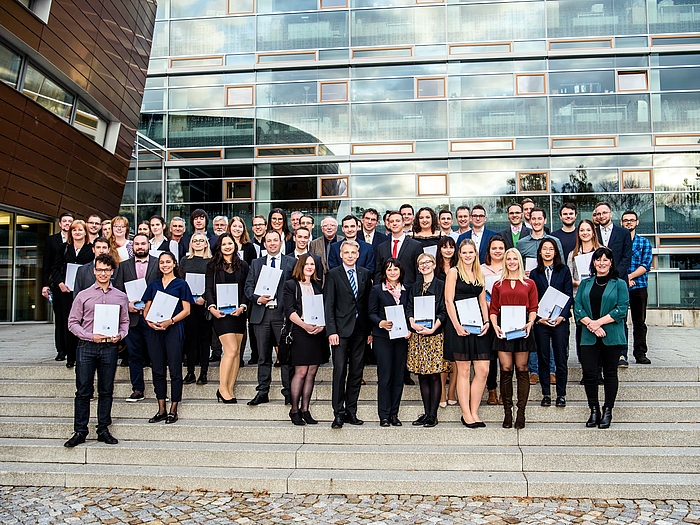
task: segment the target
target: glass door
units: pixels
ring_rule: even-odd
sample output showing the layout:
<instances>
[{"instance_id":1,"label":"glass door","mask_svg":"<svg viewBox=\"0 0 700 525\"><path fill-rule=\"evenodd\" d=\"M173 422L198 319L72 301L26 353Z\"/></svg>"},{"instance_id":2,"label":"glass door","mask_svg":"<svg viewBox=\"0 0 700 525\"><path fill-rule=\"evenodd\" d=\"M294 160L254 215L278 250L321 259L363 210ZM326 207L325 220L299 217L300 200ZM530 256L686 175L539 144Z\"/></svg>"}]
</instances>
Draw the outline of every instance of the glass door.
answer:
<instances>
[{"instance_id":1,"label":"glass door","mask_svg":"<svg viewBox=\"0 0 700 525\"><path fill-rule=\"evenodd\" d=\"M8 322L12 320L12 270L13 266L12 259L12 224L13 214L4 211L0 211L0 322Z\"/></svg>"},{"instance_id":2,"label":"glass door","mask_svg":"<svg viewBox=\"0 0 700 525\"><path fill-rule=\"evenodd\" d=\"M14 287L15 296L14 305L14 322L33 321L48 321L50 308L49 302L41 295L42 281L41 272L44 246L52 230L52 223L44 220L25 216L17 215L15 232Z\"/></svg>"}]
</instances>

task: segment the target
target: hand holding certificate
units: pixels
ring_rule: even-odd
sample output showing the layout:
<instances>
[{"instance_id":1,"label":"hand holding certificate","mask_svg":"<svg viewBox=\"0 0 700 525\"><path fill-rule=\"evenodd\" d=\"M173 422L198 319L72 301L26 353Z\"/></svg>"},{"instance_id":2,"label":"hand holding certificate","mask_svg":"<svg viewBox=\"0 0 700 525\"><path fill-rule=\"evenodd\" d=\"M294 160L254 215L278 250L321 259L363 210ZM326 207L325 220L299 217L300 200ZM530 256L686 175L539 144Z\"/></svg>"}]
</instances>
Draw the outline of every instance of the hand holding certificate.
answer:
<instances>
[{"instance_id":1,"label":"hand holding certificate","mask_svg":"<svg viewBox=\"0 0 700 525\"><path fill-rule=\"evenodd\" d=\"M590 266L592 258L593 252L588 253L579 255L574 258L576 269L579 275L579 281L590 276Z\"/></svg>"},{"instance_id":2,"label":"hand holding certificate","mask_svg":"<svg viewBox=\"0 0 700 525\"><path fill-rule=\"evenodd\" d=\"M119 326L120 306L112 304L95 304L94 309L93 335L99 335L107 337L113 337L118 335Z\"/></svg>"},{"instance_id":3,"label":"hand holding certificate","mask_svg":"<svg viewBox=\"0 0 700 525\"><path fill-rule=\"evenodd\" d=\"M554 322L566 306L569 300L569 296L566 295L550 286L545 292L539 302L537 315L543 319L548 319L550 324L554 324Z\"/></svg>"},{"instance_id":4,"label":"hand holding certificate","mask_svg":"<svg viewBox=\"0 0 700 525\"><path fill-rule=\"evenodd\" d=\"M473 298L459 300L455 302L460 324L469 334L480 335L483 329L482 315L479 303L477 297L471 297Z\"/></svg>"},{"instance_id":5,"label":"hand holding certificate","mask_svg":"<svg viewBox=\"0 0 700 525\"><path fill-rule=\"evenodd\" d=\"M254 290L254 294L260 296L268 296L272 298L276 296L278 284L282 274L282 270L278 268L274 268L270 266L264 265L261 269L260 275L257 282Z\"/></svg>"},{"instance_id":6,"label":"hand holding certificate","mask_svg":"<svg viewBox=\"0 0 700 525\"><path fill-rule=\"evenodd\" d=\"M422 326L430 331L435 323L435 296L416 296L414 299L414 324Z\"/></svg>"},{"instance_id":7,"label":"hand holding certificate","mask_svg":"<svg viewBox=\"0 0 700 525\"><path fill-rule=\"evenodd\" d=\"M205 274L191 273L186 274L186 281L190 288L192 295L196 298L201 296L204 294L205 286Z\"/></svg>"},{"instance_id":8,"label":"hand holding certificate","mask_svg":"<svg viewBox=\"0 0 700 525\"><path fill-rule=\"evenodd\" d=\"M146 316L146 321L150 321L152 323L159 323L166 320L172 319L174 311L178 304L179 298L170 295L160 291L157 291L154 300L150 303L150 308Z\"/></svg>"},{"instance_id":9,"label":"hand holding certificate","mask_svg":"<svg viewBox=\"0 0 700 525\"><path fill-rule=\"evenodd\" d=\"M504 334L506 339L509 340L527 337L527 332L525 328L527 323L526 318L527 313L525 306L501 306L501 329Z\"/></svg>"},{"instance_id":10,"label":"hand holding certificate","mask_svg":"<svg viewBox=\"0 0 700 525\"><path fill-rule=\"evenodd\" d=\"M145 279L141 279L137 279L130 281L124 283L125 288L129 301L135 303L134 307L138 309L142 309L146 304L141 300L145 291L146 291L147 285Z\"/></svg>"},{"instance_id":11,"label":"hand holding certificate","mask_svg":"<svg viewBox=\"0 0 700 525\"><path fill-rule=\"evenodd\" d=\"M81 265L71 263L67 263L66 273L66 277L64 283L69 290L72 291L75 289L75 283L77 272Z\"/></svg>"},{"instance_id":12,"label":"hand holding certificate","mask_svg":"<svg viewBox=\"0 0 700 525\"><path fill-rule=\"evenodd\" d=\"M392 325L389 331L389 339L405 338L409 335L403 305L397 305L395 306L386 306L385 309L386 321L390 322Z\"/></svg>"},{"instance_id":13,"label":"hand holding certificate","mask_svg":"<svg viewBox=\"0 0 700 525\"><path fill-rule=\"evenodd\" d=\"M233 284L221 283L216 285L217 299L218 306L217 309L225 315L229 315L235 312L238 307L238 301L239 295L238 284L232 283Z\"/></svg>"},{"instance_id":14,"label":"hand holding certificate","mask_svg":"<svg viewBox=\"0 0 700 525\"><path fill-rule=\"evenodd\" d=\"M302 307L303 319L305 323L321 327L325 326L325 313L324 308L323 297L322 293L317 295L307 296L302 296Z\"/></svg>"}]
</instances>

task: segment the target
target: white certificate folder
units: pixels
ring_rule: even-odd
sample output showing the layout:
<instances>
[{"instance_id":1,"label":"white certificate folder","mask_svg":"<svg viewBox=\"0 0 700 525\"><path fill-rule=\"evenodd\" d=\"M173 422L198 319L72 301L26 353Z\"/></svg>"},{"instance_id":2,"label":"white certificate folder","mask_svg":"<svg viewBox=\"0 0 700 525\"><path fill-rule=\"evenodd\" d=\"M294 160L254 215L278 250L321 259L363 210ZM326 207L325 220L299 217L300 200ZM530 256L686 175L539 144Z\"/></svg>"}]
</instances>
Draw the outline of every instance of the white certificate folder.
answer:
<instances>
[{"instance_id":1,"label":"white certificate folder","mask_svg":"<svg viewBox=\"0 0 700 525\"><path fill-rule=\"evenodd\" d=\"M65 284L72 292L75 288L75 282L77 274L77 270L79 269L81 265L72 263L67 263L66 274L64 285Z\"/></svg>"},{"instance_id":2,"label":"white certificate folder","mask_svg":"<svg viewBox=\"0 0 700 525\"><path fill-rule=\"evenodd\" d=\"M389 339L395 339L405 337L408 333L408 329L404 311L403 305L398 305L394 306L386 306L385 309L386 320L393 323L392 327L389 332Z\"/></svg>"},{"instance_id":3,"label":"white certificate folder","mask_svg":"<svg viewBox=\"0 0 700 525\"><path fill-rule=\"evenodd\" d=\"M460 323L470 334L480 334L483 327L482 316L478 298L474 297L467 299L459 300L455 302Z\"/></svg>"},{"instance_id":4,"label":"white certificate folder","mask_svg":"<svg viewBox=\"0 0 700 525\"><path fill-rule=\"evenodd\" d=\"M414 299L414 313L413 317L416 324L424 326L428 329L432 329L435 321L435 296L416 296Z\"/></svg>"},{"instance_id":5,"label":"white certificate folder","mask_svg":"<svg viewBox=\"0 0 700 525\"><path fill-rule=\"evenodd\" d=\"M318 326L325 326L325 315L323 299L323 295L319 294L318 295L302 296L302 308L303 318L306 323L312 324Z\"/></svg>"},{"instance_id":6,"label":"white certificate folder","mask_svg":"<svg viewBox=\"0 0 700 525\"><path fill-rule=\"evenodd\" d=\"M142 308L144 305L142 301L143 294L145 293L147 286L145 279L141 278L130 281L124 283L126 293L130 302L135 302L138 304L134 305L138 308Z\"/></svg>"},{"instance_id":7,"label":"white certificate folder","mask_svg":"<svg viewBox=\"0 0 700 525\"><path fill-rule=\"evenodd\" d=\"M218 309L225 314L230 314L238 308L238 301L239 295L238 284L232 283L228 284L226 283L216 284Z\"/></svg>"},{"instance_id":8,"label":"white certificate folder","mask_svg":"<svg viewBox=\"0 0 700 525\"><path fill-rule=\"evenodd\" d=\"M146 320L156 323L172 318L175 309L180 299L160 291L157 291L154 299L151 304Z\"/></svg>"},{"instance_id":9,"label":"white certificate folder","mask_svg":"<svg viewBox=\"0 0 700 525\"><path fill-rule=\"evenodd\" d=\"M107 304L95 304L94 309L94 313L93 334L98 334L108 337L117 336L119 328L120 308L120 305Z\"/></svg>"},{"instance_id":10,"label":"white certificate folder","mask_svg":"<svg viewBox=\"0 0 700 525\"><path fill-rule=\"evenodd\" d=\"M570 297L550 286L545 292L539 302L537 315L541 318L555 320L566 306Z\"/></svg>"},{"instance_id":11,"label":"white certificate folder","mask_svg":"<svg viewBox=\"0 0 700 525\"><path fill-rule=\"evenodd\" d=\"M205 285L205 274L193 273L188 273L186 276L186 281L188 284L191 292L193 296L198 297L204 295Z\"/></svg>"},{"instance_id":12,"label":"white certificate folder","mask_svg":"<svg viewBox=\"0 0 700 525\"><path fill-rule=\"evenodd\" d=\"M273 298L276 296L278 283L282 275L282 270L277 268L273 268L270 266L265 265L261 267L261 271L253 293L259 296L269 296Z\"/></svg>"},{"instance_id":13,"label":"white certificate folder","mask_svg":"<svg viewBox=\"0 0 700 525\"><path fill-rule=\"evenodd\" d=\"M526 332L523 328L526 324L526 306L501 306L501 329L505 334L507 340L515 339L525 337Z\"/></svg>"}]
</instances>

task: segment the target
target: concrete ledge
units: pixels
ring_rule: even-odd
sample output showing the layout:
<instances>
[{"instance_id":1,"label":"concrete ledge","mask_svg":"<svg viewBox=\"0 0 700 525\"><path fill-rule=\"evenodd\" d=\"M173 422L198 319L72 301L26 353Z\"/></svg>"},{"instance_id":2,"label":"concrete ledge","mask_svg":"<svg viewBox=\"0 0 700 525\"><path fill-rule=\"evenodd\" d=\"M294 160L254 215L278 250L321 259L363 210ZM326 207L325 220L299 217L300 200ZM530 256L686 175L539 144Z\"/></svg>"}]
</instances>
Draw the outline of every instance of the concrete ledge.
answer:
<instances>
[{"instance_id":1,"label":"concrete ledge","mask_svg":"<svg viewBox=\"0 0 700 525\"><path fill-rule=\"evenodd\" d=\"M564 423L556 424L538 423L526 425L525 429L519 431L519 445L524 446L536 446L546 443L551 446L559 445L568 446L637 447L700 447L700 432L696 425L682 423L674 424L660 423L656 424L636 423L616 423L614 419L610 429L586 428L583 423L577 425Z\"/></svg>"}]
</instances>

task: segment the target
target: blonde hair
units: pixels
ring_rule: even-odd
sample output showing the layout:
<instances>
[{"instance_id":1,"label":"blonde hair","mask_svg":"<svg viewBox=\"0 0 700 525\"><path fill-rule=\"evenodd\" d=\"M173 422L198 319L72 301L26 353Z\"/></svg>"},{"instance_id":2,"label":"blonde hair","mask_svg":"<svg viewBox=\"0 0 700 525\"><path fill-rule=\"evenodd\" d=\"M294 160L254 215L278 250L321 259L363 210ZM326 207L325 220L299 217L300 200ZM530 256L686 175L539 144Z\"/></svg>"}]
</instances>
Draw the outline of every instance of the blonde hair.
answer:
<instances>
[{"instance_id":1,"label":"blonde hair","mask_svg":"<svg viewBox=\"0 0 700 525\"><path fill-rule=\"evenodd\" d=\"M460 244L458 251L459 255L456 267L459 275L465 283L472 283L467 272L468 269L462 259L461 254L461 249L466 246L470 246L474 249L475 255L471 270L474 275L474 279L473 284L484 286L485 282L485 279L483 275L479 261L478 252L476 245L472 239L465 239Z\"/></svg>"},{"instance_id":2,"label":"blonde hair","mask_svg":"<svg viewBox=\"0 0 700 525\"><path fill-rule=\"evenodd\" d=\"M82 227L83 231L86 233L86 237L84 239L85 244L88 242L87 237L87 228L86 223L82 220L74 220L71 225L69 230L69 234L67 237L67 243L74 246L73 231L79 227Z\"/></svg>"},{"instance_id":3,"label":"blonde hair","mask_svg":"<svg viewBox=\"0 0 700 525\"><path fill-rule=\"evenodd\" d=\"M435 266L436 264L436 260L435 258L432 254L425 252L419 255L416 260L416 264L420 264L418 263L423 259L429 259Z\"/></svg>"},{"instance_id":4,"label":"blonde hair","mask_svg":"<svg viewBox=\"0 0 700 525\"><path fill-rule=\"evenodd\" d=\"M204 259L208 259L212 257L212 255L208 238L205 234L200 232L201 233L195 233L191 236L189 246L189 254L187 258L190 259L194 257L194 252L193 241L195 237L200 236L204 238L206 243L205 246L205 252L203 256Z\"/></svg>"},{"instance_id":5,"label":"blonde hair","mask_svg":"<svg viewBox=\"0 0 700 525\"><path fill-rule=\"evenodd\" d=\"M518 275L517 279L525 285L525 272L522 257L519 251L515 248L511 248L505 251L503 262L502 273L499 282L503 282L507 277L509 271L507 267L506 261L509 253L513 253L517 256L518 264L518 269L517 271Z\"/></svg>"}]
</instances>

